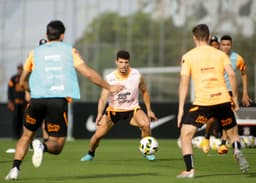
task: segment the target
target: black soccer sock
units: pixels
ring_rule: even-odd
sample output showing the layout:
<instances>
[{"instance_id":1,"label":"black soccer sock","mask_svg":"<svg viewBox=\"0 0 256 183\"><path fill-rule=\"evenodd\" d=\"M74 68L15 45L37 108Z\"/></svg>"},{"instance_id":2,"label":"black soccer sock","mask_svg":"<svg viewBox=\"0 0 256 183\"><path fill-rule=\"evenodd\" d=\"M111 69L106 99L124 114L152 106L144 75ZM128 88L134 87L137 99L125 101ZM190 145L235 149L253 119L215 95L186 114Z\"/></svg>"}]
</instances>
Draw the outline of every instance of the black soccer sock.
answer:
<instances>
[{"instance_id":1,"label":"black soccer sock","mask_svg":"<svg viewBox=\"0 0 256 183\"><path fill-rule=\"evenodd\" d=\"M44 152L47 152L48 150L47 146L44 142L42 145L44 146Z\"/></svg>"},{"instance_id":2,"label":"black soccer sock","mask_svg":"<svg viewBox=\"0 0 256 183\"><path fill-rule=\"evenodd\" d=\"M226 140L224 139L221 140L221 145L226 145Z\"/></svg>"},{"instance_id":3,"label":"black soccer sock","mask_svg":"<svg viewBox=\"0 0 256 183\"><path fill-rule=\"evenodd\" d=\"M20 170L20 166L22 162L21 160L13 160L13 167L17 167L18 169L19 170Z\"/></svg>"},{"instance_id":4,"label":"black soccer sock","mask_svg":"<svg viewBox=\"0 0 256 183\"><path fill-rule=\"evenodd\" d=\"M94 157L95 155L95 151L88 151L88 154Z\"/></svg>"},{"instance_id":5,"label":"black soccer sock","mask_svg":"<svg viewBox=\"0 0 256 183\"><path fill-rule=\"evenodd\" d=\"M206 133L208 134L205 134L205 138L209 140L210 138L210 133Z\"/></svg>"},{"instance_id":6,"label":"black soccer sock","mask_svg":"<svg viewBox=\"0 0 256 183\"><path fill-rule=\"evenodd\" d=\"M235 143L234 141L232 145L233 149L237 149L240 150L241 148L241 143L239 141L235 141Z\"/></svg>"},{"instance_id":7,"label":"black soccer sock","mask_svg":"<svg viewBox=\"0 0 256 183\"><path fill-rule=\"evenodd\" d=\"M186 166L186 171L191 171L189 170L193 169L193 159L191 154L187 154L183 156L184 161Z\"/></svg>"},{"instance_id":8,"label":"black soccer sock","mask_svg":"<svg viewBox=\"0 0 256 183\"><path fill-rule=\"evenodd\" d=\"M43 140L43 144L44 143L48 141L48 138L44 138Z\"/></svg>"}]
</instances>

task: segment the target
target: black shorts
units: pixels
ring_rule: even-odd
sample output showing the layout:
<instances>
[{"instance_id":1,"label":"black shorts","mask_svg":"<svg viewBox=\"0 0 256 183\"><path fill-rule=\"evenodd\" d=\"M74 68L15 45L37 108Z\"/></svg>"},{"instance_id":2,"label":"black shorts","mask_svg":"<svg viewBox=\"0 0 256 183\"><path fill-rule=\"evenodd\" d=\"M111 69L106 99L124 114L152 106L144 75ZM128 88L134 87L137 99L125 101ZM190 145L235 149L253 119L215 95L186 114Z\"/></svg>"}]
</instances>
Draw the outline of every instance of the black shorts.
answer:
<instances>
[{"instance_id":1,"label":"black shorts","mask_svg":"<svg viewBox=\"0 0 256 183\"><path fill-rule=\"evenodd\" d=\"M134 110L121 112L111 111L106 110L106 113L104 114L108 115L113 123L116 124L117 122L122 120L130 122L133 116L136 111L140 110L140 108L138 108Z\"/></svg>"},{"instance_id":2,"label":"black shorts","mask_svg":"<svg viewBox=\"0 0 256 183\"><path fill-rule=\"evenodd\" d=\"M237 124L234 113L231 108L231 103L222 103L224 104L220 104L211 106L203 106L193 105L185 115L183 116L182 121L183 124L190 124L199 128L207 122L209 118L214 117L218 122L222 128L222 129L226 130L231 128L237 125Z\"/></svg>"},{"instance_id":3,"label":"black shorts","mask_svg":"<svg viewBox=\"0 0 256 183\"><path fill-rule=\"evenodd\" d=\"M29 103L25 112L25 119L24 126L28 129L32 131L37 131L38 128L41 127L43 120L45 123L45 128L48 133L49 136L60 137L66 137L67 133L67 127L68 123L67 118L67 100L64 98L45 98L41 99L31 99Z\"/></svg>"}]
</instances>

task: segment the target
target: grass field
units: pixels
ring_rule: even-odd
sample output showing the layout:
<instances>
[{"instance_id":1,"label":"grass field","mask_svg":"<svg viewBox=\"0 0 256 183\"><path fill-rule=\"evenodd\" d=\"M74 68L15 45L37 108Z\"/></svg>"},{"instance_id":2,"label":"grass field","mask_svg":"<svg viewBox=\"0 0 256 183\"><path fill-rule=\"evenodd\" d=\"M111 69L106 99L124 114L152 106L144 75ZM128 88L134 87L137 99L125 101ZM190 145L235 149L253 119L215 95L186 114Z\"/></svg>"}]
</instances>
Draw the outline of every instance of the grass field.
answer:
<instances>
[{"instance_id":1,"label":"grass field","mask_svg":"<svg viewBox=\"0 0 256 183\"><path fill-rule=\"evenodd\" d=\"M157 160L151 163L142 156L138 149L138 140L134 139L130 140L112 140L104 139L96 154L96 158L92 161L88 162L79 162L79 158L87 152L88 140L82 140L68 141L61 155L53 155L45 154L42 166L39 168L34 168L31 162L31 158L32 152L29 152L22 165L19 179L15 182L24 183L82 183L169 183L173 182L177 183L181 182L212 183L218 182L225 183L256 183L256 149L244 149L244 153L250 163L250 169L249 173L245 174L240 173L238 166L232 155L232 150L226 155L217 155L216 151L212 151L207 155L203 154L200 150L196 149L194 158L196 170L196 177L193 179L178 179L175 177L180 171L184 169L184 165L179 148L177 147L176 140L159 140L160 147L157 153ZM13 154L4 153L7 148L14 147L16 141L6 140L0 140L0 183L5 182L4 178L12 164Z\"/></svg>"}]
</instances>

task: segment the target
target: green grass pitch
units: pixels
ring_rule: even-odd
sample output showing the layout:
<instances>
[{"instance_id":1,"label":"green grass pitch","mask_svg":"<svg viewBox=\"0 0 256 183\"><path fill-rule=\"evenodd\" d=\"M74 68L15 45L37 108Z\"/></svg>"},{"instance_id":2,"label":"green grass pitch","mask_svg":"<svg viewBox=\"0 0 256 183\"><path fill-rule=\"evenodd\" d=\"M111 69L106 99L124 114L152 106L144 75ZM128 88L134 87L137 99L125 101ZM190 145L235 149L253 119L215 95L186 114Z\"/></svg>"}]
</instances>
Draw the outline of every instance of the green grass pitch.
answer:
<instances>
[{"instance_id":1,"label":"green grass pitch","mask_svg":"<svg viewBox=\"0 0 256 183\"><path fill-rule=\"evenodd\" d=\"M250 171L246 174L240 173L238 166L232 155L232 150L226 155L217 155L216 151L210 151L207 155L196 148L194 152L194 160L196 171L196 177L193 179L177 179L176 176L181 170L184 170L184 165L180 151L175 140L163 139L159 139L160 148L156 155L158 160L151 162L147 161L139 151L139 139L131 139L127 140L121 139L103 139L97 151L95 160L88 162L80 162L80 157L87 152L88 144L88 140L76 140L67 142L61 155L55 155L45 154L41 168L34 168L31 162L32 151L28 153L21 167L19 178L16 182L21 183L173 183L185 182L206 183L256 183L256 149L242 149L250 164ZM7 154L5 149L15 147L15 141L11 140L0 140L0 183L5 182L4 177L8 172L12 164L13 154Z\"/></svg>"}]
</instances>

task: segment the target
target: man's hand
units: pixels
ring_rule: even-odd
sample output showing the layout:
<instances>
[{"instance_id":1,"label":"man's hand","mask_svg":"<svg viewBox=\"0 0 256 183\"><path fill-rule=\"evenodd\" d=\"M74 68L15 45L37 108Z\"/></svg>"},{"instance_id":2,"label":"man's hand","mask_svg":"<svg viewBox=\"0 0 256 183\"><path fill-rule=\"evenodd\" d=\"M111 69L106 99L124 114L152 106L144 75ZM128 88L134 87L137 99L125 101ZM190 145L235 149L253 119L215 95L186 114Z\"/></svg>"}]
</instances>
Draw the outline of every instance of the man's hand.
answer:
<instances>
[{"instance_id":1,"label":"man's hand","mask_svg":"<svg viewBox=\"0 0 256 183\"><path fill-rule=\"evenodd\" d=\"M183 111L179 111L178 113L177 120L177 127L180 128L181 128L181 122L183 114Z\"/></svg>"},{"instance_id":2,"label":"man's hand","mask_svg":"<svg viewBox=\"0 0 256 183\"><path fill-rule=\"evenodd\" d=\"M110 93L114 94L119 92L125 87L122 85L111 85L109 91Z\"/></svg>"},{"instance_id":3,"label":"man's hand","mask_svg":"<svg viewBox=\"0 0 256 183\"><path fill-rule=\"evenodd\" d=\"M242 105L246 107L250 106L250 103L254 102L251 100L253 99L250 99L248 95L244 94L242 97Z\"/></svg>"},{"instance_id":4,"label":"man's hand","mask_svg":"<svg viewBox=\"0 0 256 183\"><path fill-rule=\"evenodd\" d=\"M153 111L148 111L148 114L147 114L150 120L155 121L158 119L155 115Z\"/></svg>"},{"instance_id":5,"label":"man's hand","mask_svg":"<svg viewBox=\"0 0 256 183\"><path fill-rule=\"evenodd\" d=\"M98 115L97 114L96 121L96 125L99 126L101 125L101 120L103 116L102 114Z\"/></svg>"},{"instance_id":6,"label":"man's hand","mask_svg":"<svg viewBox=\"0 0 256 183\"><path fill-rule=\"evenodd\" d=\"M27 91L25 91L25 99L28 103L30 101L31 97L30 93Z\"/></svg>"},{"instance_id":7,"label":"man's hand","mask_svg":"<svg viewBox=\"0 0 256 183\"><path fill-rule=\"evenodd\" d=\"M8 102L8 109L12 112L14 112L14 103L12 102Z\"/></svg>"},{"instance_id":8,"label":"man's hand","mask_svg":"<svg viewBox=\"0 0 256 183\"><path fill-rule=\"evenodd\" d=\"M231 102L231 106L233 111L238 111L239 110L239 106L238 102L237 97L232 97Z\"/></svg>"}]
</instances>

